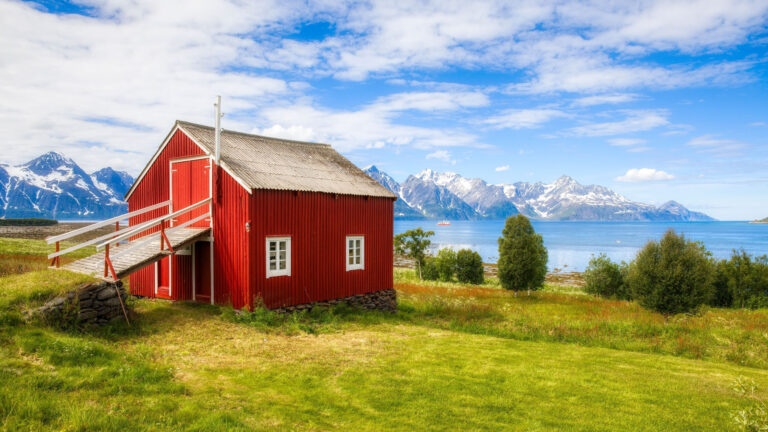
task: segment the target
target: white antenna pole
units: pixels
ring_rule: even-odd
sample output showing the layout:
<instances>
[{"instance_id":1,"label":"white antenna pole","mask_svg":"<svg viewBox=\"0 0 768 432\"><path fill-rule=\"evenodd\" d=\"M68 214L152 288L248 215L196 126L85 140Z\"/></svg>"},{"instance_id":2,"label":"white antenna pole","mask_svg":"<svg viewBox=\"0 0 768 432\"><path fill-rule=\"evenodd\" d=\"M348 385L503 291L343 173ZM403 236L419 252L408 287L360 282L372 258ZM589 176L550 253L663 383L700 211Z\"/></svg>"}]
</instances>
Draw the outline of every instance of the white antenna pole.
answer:
<instances>
[{"instance_id":1,"label":"white antenna pole","mask_svg":"<svg viewBox=\"0 0 768 432\"><path fill-rule=\"evenodd\" d=\"M219 95L216 100L215 107L215 162L218 166L220 162L220 145L221 123L221 119L223 115L221 112L221 96Z\"/></svg>"}]
</instances>

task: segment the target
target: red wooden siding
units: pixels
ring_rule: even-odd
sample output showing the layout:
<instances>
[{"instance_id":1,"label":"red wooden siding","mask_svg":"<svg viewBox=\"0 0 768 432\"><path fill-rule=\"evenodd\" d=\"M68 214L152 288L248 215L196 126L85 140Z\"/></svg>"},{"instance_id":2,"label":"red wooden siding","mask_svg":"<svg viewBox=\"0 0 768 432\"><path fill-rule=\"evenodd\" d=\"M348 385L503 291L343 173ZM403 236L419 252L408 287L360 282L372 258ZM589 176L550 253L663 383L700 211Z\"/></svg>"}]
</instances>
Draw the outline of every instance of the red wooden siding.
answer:
<instances>
[{"instance_id":1,"label":"red wooden siding","mask_svg":"<svg viewBox=\"0 0 768 432\"><path fill-rule=\"evenodd\" d=\"M182 161L171 161L172 171L172 207L173 211L177 211L197 203L209 197L209 193L211 180L210 173L211 162L210 158ZM207 213L209 210L208 206L203 206L183 214L173 220L173 227ZM210 226L210 219L206 218L191 225L193 227L206 227Z\"/></svg>"},{"instance_id":2,"label":"red wooden siding","mask_svg":"<svg viewBox=\"0 0 768 432\"><path fill-rule=\"evenodd\" d=\"M203 151L181 131L176 131L128 199L129 211L133 211L168 200L170 196L170 160L173 159L193 156L204 155ZM130 289L132 294L144 296L154 296L155 272L155 266L151 265L130 275ZM129 224L134 225L167 214L167 209L163 208L146 213L130 219ZM175 299L178 292L175 286L171 297ZM174 265L174 270L179 267Z\"/></svg>"},{"instance_id":3,"label":"red wooden siding","mask_svg":"<svg viewBox=\"0 0 768 432\"><path fill-rule=\"evenodd\" d=\"M251 200L253 256L252 263L255 278L255 295L262 298L267 307L271 308L320 301L392 288L393 200L386 198L371 198L320 193L298 193L286 191L272 191L256 190ZM291 236L291 275L266 278L266 236ZM348 235L365 235L365 269L346 271L346 239Z\"/></svg>"},{"instance_id":4,"label":"red wooden siding","mask_svg":"<svg viewBox=\"0 0 768 432\"><path fill-rule=\"evenodd\" d=\"M240 309L251 304L252 286L250 259L250 246L249 237L246 231L246 222L250 221L249 202L251 195L224 170L219 168L213 171L220 174L220 184L221 192L219 198L214 198L214 222L213 226L214 246L214 289L215 303L220 304L231 303L233 307ZM218 195L214 189L214 197Z\"/></svg>"}]
</instances>

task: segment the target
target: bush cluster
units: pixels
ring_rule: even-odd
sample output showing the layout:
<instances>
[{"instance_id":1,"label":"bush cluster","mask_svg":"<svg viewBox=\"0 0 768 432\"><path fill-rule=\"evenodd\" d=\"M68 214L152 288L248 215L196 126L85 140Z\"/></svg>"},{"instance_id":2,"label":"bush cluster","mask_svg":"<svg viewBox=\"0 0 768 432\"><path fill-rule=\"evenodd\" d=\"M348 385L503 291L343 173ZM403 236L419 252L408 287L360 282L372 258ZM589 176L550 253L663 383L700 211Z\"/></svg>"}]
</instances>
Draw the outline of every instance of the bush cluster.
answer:
<instances>
[{"instance_id":1,"label":"bush cluster","mask_svg":"<svg viewBox=\"0 0 768 432\"><path fill-rule=\"evenodd\" d=\"M26 219L0 219L0 226L48 226L57 225L58 221L50 219L28 218Z\"/></svg>"},{"instance_id":2,"label":"bush cluster","mask_svg":"<svg viewBox=\"0 0 768 432\"><path fill-rule=\"evenodd\" d=\"M623 300L627 300L631 299L626 282L626 274L629 266L625 263L619 264L613 262L604 254L600 254L599 256L591 258L583 276L586 283L585 291L600 297L611 298Z\"/></svg>"},{"instance_id":3,"label":"bush cluster","mask_svg":"<svg viewBox=\"0 0 768 432\"><path fill-rule=\"evenodd\" d=\"M660 241L651 241L641 250L630 264L616 264L603 254L592 258L584 274L586 285L585 290L589 293L604 297L636 300L643 306L667 315L692 312L705 304L717 307L757 308L768 307L768 256L754 257L742 250L735 250L729 259L716 261L701 243L691 241L669 229Z\"/></svg>"},{"instance_id":4,"label":"bush cluster","mask_svg":"<svg viewBox=\"0 0 768 432\"><path fill-rule=\"evenodd\" d=\"M455 277L459 282L473 284L482 284L484 280L482 258L478 253L469 249L463 249L457 252L451 249L445 248L438 251L437 257L430 257L426 259L423 269L423 279L430 280L452 281Z\"/></svg>"}]
</instances>

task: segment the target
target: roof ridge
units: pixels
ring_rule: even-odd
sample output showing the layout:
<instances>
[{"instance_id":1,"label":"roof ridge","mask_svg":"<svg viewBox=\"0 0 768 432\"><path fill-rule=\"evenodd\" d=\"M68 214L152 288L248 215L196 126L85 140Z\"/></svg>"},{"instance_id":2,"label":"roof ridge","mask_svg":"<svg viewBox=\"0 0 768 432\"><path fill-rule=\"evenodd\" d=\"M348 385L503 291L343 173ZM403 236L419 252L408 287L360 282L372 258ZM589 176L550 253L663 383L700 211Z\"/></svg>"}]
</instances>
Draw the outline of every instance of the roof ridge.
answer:
<instances>
[{"instance_id":1,"label":"roof ridge","mask_svg":"<svg viewBox=\"0 0 768 432\"><path fill-rule=\"evenodd\" d=\"M331 144L295 140L273 137L230 130L222 128L222 133L234 134L264 139L296 144L318 146L324 146L332 148ZM214 127L177 119L175 123L181 126L184 124L206 129L214 130Z\"/></svg>"}]
</instances>

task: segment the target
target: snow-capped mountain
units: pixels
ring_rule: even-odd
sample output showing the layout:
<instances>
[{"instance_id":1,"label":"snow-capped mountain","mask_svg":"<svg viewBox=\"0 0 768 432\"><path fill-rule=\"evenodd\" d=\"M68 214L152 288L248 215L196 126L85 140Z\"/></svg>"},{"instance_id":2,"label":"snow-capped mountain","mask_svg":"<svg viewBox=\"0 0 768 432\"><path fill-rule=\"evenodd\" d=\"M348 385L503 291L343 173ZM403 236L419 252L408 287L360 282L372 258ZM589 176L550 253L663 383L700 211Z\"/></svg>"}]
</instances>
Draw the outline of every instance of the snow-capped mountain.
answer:
<instances>
[{"instance_id":1,"label":"snow-capped mountain","mask_svg":"<svg viewBox=\"0 0 768 432\"><path fill-rule=\"evenodd\" d=\"M671 201L659 207L633 201L605 187L597 185L582 185L570 177L564 175L552 183L538 183L489 184L481 179L467 179L453 172L439 173L428 169L408 178L404 183L399 184L386 174L372 167L378 176L372 176L396 194L412 208L426 217L463 219L484 218L502 218L519 213L535 219L550 220L651 221L655 220L682 221L713 220L708 215L688 210L678 203ZM387 181L379 180L386 177Z\"/></svg>"},{"instance_id":2,"label":"snow-capped mountain","mask_svg":"<svg viewBox=\"0 0 768 432\"><path fill-rule=\"evenodd\" d=\"M423 178L416 176L409 176L406 180L400 187L399 197L412 208L418 210L424 217L433 218L464 219L471 219L478 216L474 209L446 187L442 186Z\"/></svg>"},{"instance_id":3,"label":"snow-capped mountain","mask_svg":"<svg viewBox=\"0 0 768 432\"><path fill-rule=\"evenodd\" d=\"M90 219L107 218L127 212L127 205L122 198L134 180L130 175L107 168L88 174L71 159L57 152L49 152L25 164L14 166L0 163L0 218L25 218L32 217L62 219Z\"/></svg>"},{"instance_id":4,"label":"snow-capped mountain","mask_svg":"<svg viewBox=\"0 0 768 432\"><path fill-rule=\"evenodd\" d=\"M395 180L386 173L379 170L374 166L370 166L364 170L368 175L377 181L395 194L400 198L394 203L394 213L395 217L407 219L421 218L425 216L420 211L413 208L401 197L401 187Z\"/></svg>"}]
</instances>

